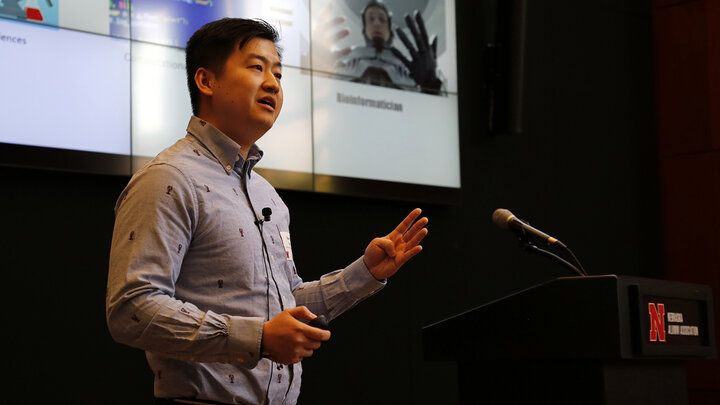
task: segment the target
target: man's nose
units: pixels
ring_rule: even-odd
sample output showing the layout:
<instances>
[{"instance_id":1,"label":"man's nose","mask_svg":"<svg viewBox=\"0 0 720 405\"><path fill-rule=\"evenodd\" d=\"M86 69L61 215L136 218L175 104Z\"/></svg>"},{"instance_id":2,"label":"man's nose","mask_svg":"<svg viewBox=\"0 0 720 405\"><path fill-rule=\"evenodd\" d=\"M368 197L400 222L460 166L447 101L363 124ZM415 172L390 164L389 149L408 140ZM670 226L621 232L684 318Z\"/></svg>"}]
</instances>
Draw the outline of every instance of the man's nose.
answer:
<instances>
[{"instance_id":1,"label":"man's nose","mask_svg":"<svg viewBox=\"0 0 720 405\"><path fill-rule=\"evenodd\" d=\"M266 90L274 93L278 93L280 90L280 85L281 87L279 80L273 73L270 73L266 75L265 80L263 86Z\"/></svg>"}]
</instances>

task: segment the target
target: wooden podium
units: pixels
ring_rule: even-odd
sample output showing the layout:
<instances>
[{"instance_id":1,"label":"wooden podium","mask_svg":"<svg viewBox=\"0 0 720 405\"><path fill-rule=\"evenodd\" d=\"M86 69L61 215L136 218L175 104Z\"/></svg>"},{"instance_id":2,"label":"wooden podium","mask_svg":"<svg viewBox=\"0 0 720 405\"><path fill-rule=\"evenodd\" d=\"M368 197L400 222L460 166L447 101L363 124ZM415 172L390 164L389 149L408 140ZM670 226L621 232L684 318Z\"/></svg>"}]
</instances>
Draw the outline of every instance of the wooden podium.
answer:
<instances>
[{"instance_id":1,"label":"wooden podium","mask_svg":"<svg viewBox=\"0 0 720 405\"><path fill-rule=\"evenodd\" d=\"M456 360L458 367L460 404L596 404L619 405L661 404L678 405L687 403L685 360L692 358L714 358L716 354L711 290L709 286L612 275L582 277L560 277L422 328L425 360Z\"/></svg>"}]
</instances>

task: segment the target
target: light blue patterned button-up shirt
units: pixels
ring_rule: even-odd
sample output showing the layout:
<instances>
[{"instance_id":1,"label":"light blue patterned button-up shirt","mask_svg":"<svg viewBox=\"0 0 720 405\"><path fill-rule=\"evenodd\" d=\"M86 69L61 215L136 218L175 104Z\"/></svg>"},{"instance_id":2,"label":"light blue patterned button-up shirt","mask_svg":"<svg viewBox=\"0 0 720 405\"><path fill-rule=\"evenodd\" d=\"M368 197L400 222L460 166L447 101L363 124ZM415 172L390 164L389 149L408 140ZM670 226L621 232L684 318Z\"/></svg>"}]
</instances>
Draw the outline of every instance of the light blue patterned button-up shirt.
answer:
<instances>
[{"instance_id":1,"label":"light blue patterned button-up shirt","mask_svg":"<svg viewBox=\"0 0 720 405\"><path fill-rule=\"evenodd\" d=\"M238 145L210 124L194 116L187 127L188 134L134 175L116 203L116 221L112 242L107 297L107 321L112 336L118 341L146 351L148 361L155 375L155 396L166 398L198 398L228 403L259 404L269 399L271 404L295 403L299 394L301 365L281 366L261 356L262 324L285 309L304 304L317 315L324 314L332 319L380 289L385 284L374 279L360 258L344 269L331 272L312 282L303 282L297 273L291 251L288 209L270 184L253 170L263 153L254 145L244 160L240 155ZM270 221L258 222L265 207L272 209Z\"/></svg>"}]
</instances>

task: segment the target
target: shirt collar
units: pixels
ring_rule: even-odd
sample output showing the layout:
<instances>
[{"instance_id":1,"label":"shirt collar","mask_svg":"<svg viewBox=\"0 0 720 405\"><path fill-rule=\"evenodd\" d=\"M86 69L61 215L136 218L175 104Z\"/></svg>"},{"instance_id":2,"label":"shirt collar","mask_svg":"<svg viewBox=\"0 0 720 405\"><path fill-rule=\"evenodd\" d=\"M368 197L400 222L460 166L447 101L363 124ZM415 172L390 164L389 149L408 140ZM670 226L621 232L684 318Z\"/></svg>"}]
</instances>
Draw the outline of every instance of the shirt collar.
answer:
<instances>
[{"instance_id":1,"label":"shirt collar","mask_svg":"<svg viewBox=\"0 0 720 405\"><path fill-rule=\"evenodd\" d=\"M245 160L240 153L241 147L235 142L211 124L195 116L192 116L187 128L187 132L193 136L211 153L226 172L228 175L236 166L239 171L245 164ZM248 152L247 159L247 169L249 174L263 156L263 152L257 145L253 144Z\"/></svg>"}]
</instances>

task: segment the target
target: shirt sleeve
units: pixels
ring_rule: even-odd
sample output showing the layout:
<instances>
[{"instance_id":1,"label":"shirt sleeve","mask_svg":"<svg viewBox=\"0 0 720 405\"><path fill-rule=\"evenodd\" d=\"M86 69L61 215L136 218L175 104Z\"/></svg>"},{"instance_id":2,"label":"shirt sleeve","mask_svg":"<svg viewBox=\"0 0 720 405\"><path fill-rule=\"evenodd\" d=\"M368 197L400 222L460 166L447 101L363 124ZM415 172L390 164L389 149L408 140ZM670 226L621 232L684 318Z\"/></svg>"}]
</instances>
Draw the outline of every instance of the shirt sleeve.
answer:
<instances>
[{"instance_id":1,"label":"shirt sleeve","mask_svg":"<svg viewBox=\"0 0 720 405\"><path fill-rule=\"evenodd\" d=\"M157 164L146 168L133 177L116 204L116 219L111 248L106 303L106 316L110 333L116 341L164 356L198 362L240 363L252 369L259 360L264 318L239 317L202 310L193 304L174 298L175 284L181 271L183 256L191 242L198 218L198 202L194 184L180 170L168 164Z\"/></svg>"},{"instance_id":2,"label":"shirt sleeve","mask_svg":"<svg viewBox=\"0 0 720 405\"><path fill-rule=\"evenodd\" d=\"M316 315L324 314L331 321L363 300L381 290L386 284L386 280L378 281L372 275L361 257L343 269L334 271L326 274L316 281L301 283L293 292L297 305L305 305Z\"/></svg>"}]
</instances>

